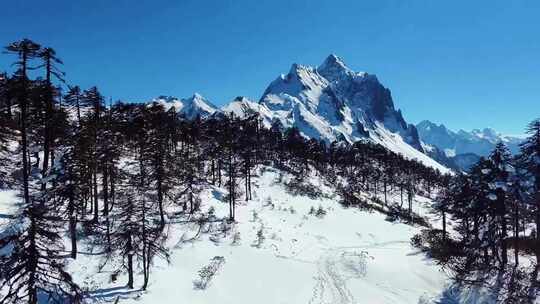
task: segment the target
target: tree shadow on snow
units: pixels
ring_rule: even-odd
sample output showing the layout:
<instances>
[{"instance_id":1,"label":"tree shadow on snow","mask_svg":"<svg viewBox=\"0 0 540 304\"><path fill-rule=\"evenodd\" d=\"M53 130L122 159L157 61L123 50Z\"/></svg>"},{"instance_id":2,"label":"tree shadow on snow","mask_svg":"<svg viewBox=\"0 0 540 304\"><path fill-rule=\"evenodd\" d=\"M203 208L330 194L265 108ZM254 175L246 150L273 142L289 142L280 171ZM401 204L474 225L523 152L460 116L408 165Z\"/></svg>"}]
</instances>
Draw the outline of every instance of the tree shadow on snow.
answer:
<instances>
[{"instance_id":1,"label":"tree shadow on snow","mask_svg":"<svg viewBox=\"0 0 540 304\"><path fill-rule=\"evenodd\" d=\"M112 302L117 300L118 298L123 299L139 294L143 290L139 289L129 289L125 286L118 286L116 287L104 288L95 290L88 293L85 298L98 302Z\"/></svg>"},{"instance_id":2,"label":"tree shadow on snow","mask_svg":"<svg viewBox=\"0 0 540 304\"><path fill-rule=\"evenodd\" d=\"M458 284L452 284L445 289L442 293L440 298L434 301L434 303L439 304L476 304L483 303L487 304L491 303L495 303L494 299L490 295L478 288L470 287L459 286Z\"/></svg>"}]
</instances>

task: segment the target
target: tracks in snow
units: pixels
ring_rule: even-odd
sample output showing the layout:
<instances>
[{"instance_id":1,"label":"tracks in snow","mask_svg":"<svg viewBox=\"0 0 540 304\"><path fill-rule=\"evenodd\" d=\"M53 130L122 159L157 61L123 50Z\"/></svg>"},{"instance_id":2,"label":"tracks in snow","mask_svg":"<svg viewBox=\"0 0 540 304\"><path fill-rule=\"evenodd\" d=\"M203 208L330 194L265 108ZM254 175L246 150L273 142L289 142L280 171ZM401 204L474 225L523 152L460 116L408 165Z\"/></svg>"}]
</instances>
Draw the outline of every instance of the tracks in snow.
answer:
<instances>
[{"instance_id":1,"label":"tracks in snow","mask_svg":"<svg viewBox=\"0 0 540 304\"><path fill-rule=\"evenodd\" d=\"M352 304L357 303L352 292L347 286L347 282L352 279L358 279L366 276L367 272L367 265L369 260L373 259L366 250L372 248L383 248L389 245L409 243L405 241L388 241L390 242L375 243L365 246L337 247L327 249L325 253L317 260L317 274L314 278L316 282L312 292L312 296L308 303L311 304Z\"/></svg>"}]
</instances>

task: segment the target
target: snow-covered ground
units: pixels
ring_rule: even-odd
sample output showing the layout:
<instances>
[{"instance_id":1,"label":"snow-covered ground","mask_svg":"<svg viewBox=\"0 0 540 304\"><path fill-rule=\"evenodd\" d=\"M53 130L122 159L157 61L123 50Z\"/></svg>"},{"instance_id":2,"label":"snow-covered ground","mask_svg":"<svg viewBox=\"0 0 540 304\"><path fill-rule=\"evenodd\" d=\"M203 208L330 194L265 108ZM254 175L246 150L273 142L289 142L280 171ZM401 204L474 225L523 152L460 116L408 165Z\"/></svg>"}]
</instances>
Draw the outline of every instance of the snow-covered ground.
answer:
<instances>
[{"instance_id":1,"label":"snow-covered ground","mask_svg":"<svg viewBox=\"0 0 540 304\"><path fill-rule=\"evenodd\" d=\"M135 290L126 289L127 276L121 273L113 283L113 272L118 269L120 261L114 261L101 268L105 257L85 240L81 240L77 260L68 260L68 270L83 289L89 291L89 302L150 303L258 303L264 304L289 303L315 304L320 303L489 303L487 294L455 288L440 267L410 245L410 240L421 228L386 220L386 215L342 207L333 187L324 183L316 175L306 178L324 194L319 199L287 192L285 184L291 177L273 168L263 166L253 180L253 199L248 202L241 201L237 208L235 225L223 221L228 215L228 204L224 202L225 190L210 186L201 193L203 212L191 218L172 217L167 229L168 245L171 250L170 263L156 259L147 291L141 291L142 273L137 272L135 278ZM17 196L15 191L0 191L0 224L6 223L16 209ZM414 212L430 218L436 227L439 223L427 207L432 203L428 198L416 197ZM207 211L214 208L214 216L202 226L196 220ZM216 273L201 280L200 271L206 267ZM399 201L399 195L390 195L388 200ZM66 234L66 249L70 248Z\"/></svg>"},{"instance_id":2,"label":"snow-covered ground","mask_svg":"<svg viewBox=\"0 0 540 304\"><path fill-rule=\"evenodd\" d=\"M0 190L0 230L3 225L8 223L11 217L17 210L17 204L19 200L17 196L17 192L12 190Z\"/></svg>"},{"instance_id":3,"label":"snow-covered ground","mask_svg":"<svg viewBox=\"0 0 540 304\"><path fill-rule=\"evenodd\" d=\"M266 167L255 180L253 200L237 207L237 222L227 231L221 221L206 225L200 233L198 224L175 218L169 228L169 244L172 248L170 264L156 259L147 292L125 290L126 277L122 274L115 283L111 282L111 268L106 267L99 274L97 268L101 260L100 256L85 250L68 268L83 287L93 290L94 299L113 301L120 297L122 303L310 303L433 303L448 291L448 278L434 263L410 246L410 238L420 229L404 224L387 222L384 215L342 208L333 190L316 178L311 178L325 194L324 198L316 199L288 194L280 180L287 180L287 176L280 178L280 172ZM214 207L217 219L228 215L228 205L219 199L226 193L217 188L203 191L203 209ZM197 288L198 272L209 264L218 270L204 290ZM326 211L326 215L319 217L309 213L312 208ZM142 274L136 277L136 287L141 285Z\"/></svg>"}]
</instances>

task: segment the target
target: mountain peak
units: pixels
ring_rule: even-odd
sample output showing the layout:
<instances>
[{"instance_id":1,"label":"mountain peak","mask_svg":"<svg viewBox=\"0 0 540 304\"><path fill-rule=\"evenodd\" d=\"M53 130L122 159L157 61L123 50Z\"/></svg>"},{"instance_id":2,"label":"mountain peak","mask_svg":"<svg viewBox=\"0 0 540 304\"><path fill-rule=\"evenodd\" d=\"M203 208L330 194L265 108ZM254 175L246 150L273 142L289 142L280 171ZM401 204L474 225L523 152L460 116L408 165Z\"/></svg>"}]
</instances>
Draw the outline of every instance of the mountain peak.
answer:
<instances>
[{"instance_id":1,"label":"mountain peak","mask_svg":"<svg viewBox=\"0 0 540 304\"><path fill-rule=\"evenodd\" d=\"M438 129L446 131L448 131L448 128L443 124L442 123L440 124L435 123L429 120L424 120L422 121L416 125L419 128L428 131L432 129Z\"/></svg>"},{"instance_id":2,"label":"mountain peak","mask_svg":"<svg viewBox=\"0 0 540 304\"><path fill-rule=\"evenodd\" d=\"M317 70L321 75L325 76L330 75L334 75L351 74L352 70L349 69L341 58L333 54L330 54L325 60L317 69Z\"/></svg>"},{"instance_id":3,"label":"mountain peak","mask_svg":"<svg viewBox=\"0 0 540 304\"><path fill-rule=\"evenodd\" d=\"M331 66L342 67L340 68L349 69L341 58L334 54L330 54L325 60L321 66L319 67Z\"/></svg>"},{"instance_id":4,"label":"mountain peak","mask_svg":"<svg viewBox=\"0 0 540 304\"><path fill-rule=\"evenodd\" d=\"M218 110L216 106L206 99L199 93L194 93L191 97L183 99L179 99L175 97L162 95L154 99L153 101L162 104L167 111L173 107L175 111L182 114L189 119L193 119L198 116L206 117L213 114Z\"/></svg>"},{"instance_id":5,"label":"mountain peak","mask_svg":"<svg viewBox=\"0 0 540 304\"><path fill-rule=\"evenodd\" d=\"M243 102L250 101L247 97L243 96L237 96L233 101Z\"/></svg>"},{"instance_id":6,"label":"mountain peak","mask_svg":"<svg viewBox=\"0 0 540 304\"><path fill-rule=\"evenodd\" d=\"M293 63L289 71L289 75L293 75L300 76L300 74L308 72L307 73L313 72L315 69L312 67L299 64L295 63Z\"/></svg>"},{"instance_id":7,"label":"mountain peak","mask_svg":"<svg viewBox=\"0 0 540 304\"><path fill-rule=\"evenodd\" d=\"M195 100L198 99L202 100L206 100L200 93L196 92L192 95L191 99Z\"/></svg>"}]
</instances>

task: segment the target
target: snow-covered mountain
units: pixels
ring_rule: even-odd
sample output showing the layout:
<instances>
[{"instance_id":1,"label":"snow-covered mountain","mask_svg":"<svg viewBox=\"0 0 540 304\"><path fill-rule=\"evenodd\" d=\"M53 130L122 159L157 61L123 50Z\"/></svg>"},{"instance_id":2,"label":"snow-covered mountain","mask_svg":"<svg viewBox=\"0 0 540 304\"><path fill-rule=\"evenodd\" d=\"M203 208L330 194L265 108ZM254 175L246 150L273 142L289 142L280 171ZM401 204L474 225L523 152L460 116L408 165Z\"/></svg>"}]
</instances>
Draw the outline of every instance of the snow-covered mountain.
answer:
<instances>
[{"instance_id":1,"label":"snow-covered mountain","mask_svg":"<svg viewBox=\"0 0 540 304\"><path fill-rule=\"evenodd\" d=\"M414 159L445 172L449 170L426 155L415 126L405 121L400 110L395 109L390 90L382 85L375 75L351 70L338 56L330 55L319 67L315 67L293 64L288 74L279 76L266 89L258 103L245 97L238 97L220 109L197 93L189 99L179 99L172 97L160 97L154 100L163 104L167 109L173 107L190 119L197 116L206 117L220 111L241 116L256 112L260 114L264 126L269 127L275 122L279 122L284 128L295 127L306 137L322 140L327 142L342 141L354 142L363 139L369 139L409 159Z\"/></svg>"},{"instance_id":2,"label":"snow-covered mountain","mask_svg":"<svg viewBox=\"0 0 540 304\"><path fill-rule=\"evenodd\" d=\"M172 107L177 112L183 115L188 119L193 119L198 116L204 118L209 116L220 110L216 106L199 94L195 93L194 95L188 98L183 99L179 99L175 97L169 96L160 96L152 101L162 104L167 111Z\"/></svg>"},{"instance_id":3,"label":"snow-covered mountain","mask_svg":"<svg viewBox=\"0 0 540 304\"><path fill-rule=\"evenodd\" d=\"M473 153L480 156L487 156L498 142L504 142L509 148L512 153L517 153L519 150L519 145L523 140L523 138L512 136L503 135L490 128L486 128L482 130L476 129L469 132L462 130L455 132L447 128L442 124L438 125L425 119L416 126L421 139L425 143L438 148L445 152L448 157L452 157L456 155L468 153Z\"/></svg>"},{"instance_id":4,"label":"snow-covered mountain","mask_svg":"<svg viewBox=\"0 0 540 304\"><path fill-rule=\"evenodd\" d=\"M522 137L503 135L490 128L486 128L482 130L476 129L469 132L462 130L455 132L449 129L442 124L438 125L428 120L424 120L416 126L425 149L431 157L448 166L457 169L467 170L482 156L488 156L498 142L504 142L512 153L517 153L519 150L519 144L523 141Z\"/></svg>"},{"instance_id":5,"label":"snow-covered mountain","mask_svg":"<svg viewBox=\"0 0 540 304\"><path fill-rule=\"evenodd\" d=\"M303 135L329 142L344 140L351 142L367 138L411 159L416 159L427 165L446 171L444 167L425 154L415 126L406 123L400 110L395 109L390 90L384 87L374 75L363 72L355 72L346 66L340 58L331 54L318 68L293 64L288 74L280 76L269 85L258 102L273 113L272 118L279 120L284 127L297 127Z\"/></svg>"},{"instance_id":6,"label":"snow-covered mountain","mask_svg":"<svg viewBox=\"0 0 540 304\"><path fill-rule=\"evenodd\" d=\"M248 97L239 96L232 101L221 108L224 113L233 114L238 117L246 117L253 114L258 113L260 117L263 127L270 128L274 119L277 119L276 114L272 111L264 104L258 103L249 99Z\"/></svg>"},{"instance_id":7,"label":"snow-covered mountain","mask_svg":"<svg viewBox=\"0 0 540 304\"><path fill-rule=\"evenodd\" d=\"M418 150L423 152L415 127L406 123L399 110L395 110L390 91L379 82L376 76L363 72L357 73L348 68L341 59L332 54L318 68L294 64L287 75L281 75L268 86L259 102L265 105L271 110L275 112L284 126L296 126L307 136L329 141L344 139L351 142L366 137L377 138L380 129L401 135L404 141Z\"/></svg>"}]
</instances>

